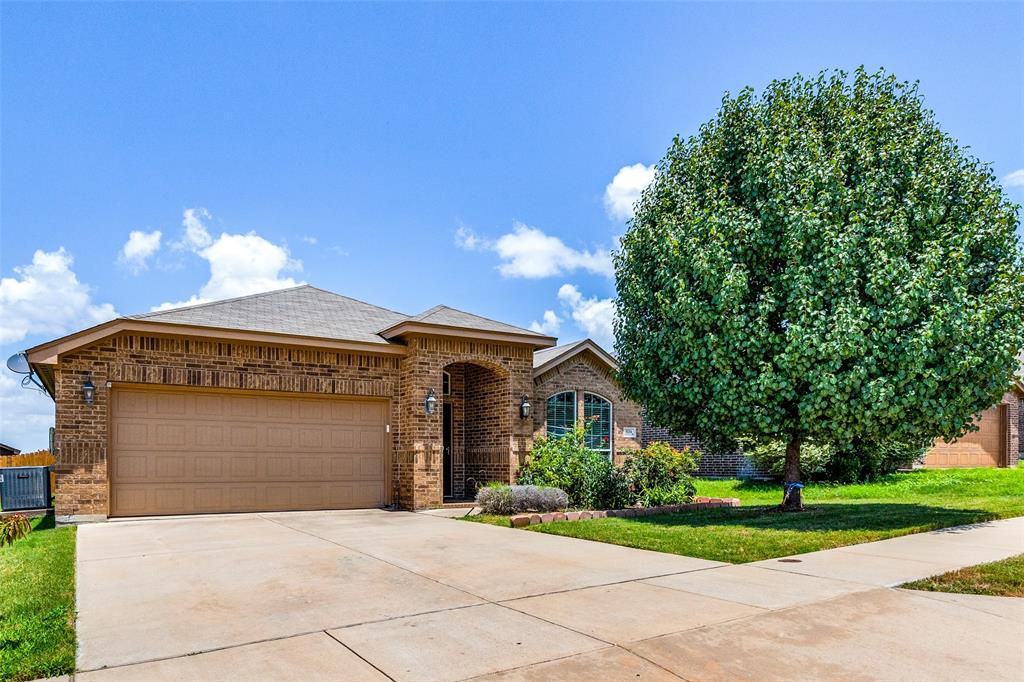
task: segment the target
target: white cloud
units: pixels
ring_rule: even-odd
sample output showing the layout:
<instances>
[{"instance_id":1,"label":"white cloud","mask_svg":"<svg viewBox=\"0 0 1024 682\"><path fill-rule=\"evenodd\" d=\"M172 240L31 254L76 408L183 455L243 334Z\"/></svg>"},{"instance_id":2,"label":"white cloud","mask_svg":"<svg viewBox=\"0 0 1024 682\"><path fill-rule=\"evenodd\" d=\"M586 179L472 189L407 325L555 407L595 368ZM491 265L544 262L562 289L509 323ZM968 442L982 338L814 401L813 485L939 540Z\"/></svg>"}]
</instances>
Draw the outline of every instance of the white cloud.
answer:
<instances>
[{"instance_id":1,"label":"white cloud","mask_svg":"<svg viewBox=\"0 0 1024 682\"><path fill-rule=\"evenodd\" d=\"M1011 172L1002 178L1002 184L1006 187L1013 187L1017 188L1024 187L1024 168L1022 168Z\"/></svg>"},{"instance_id":2,"label":"white cloud","mask_svg":"<svg viewBox=\"0 0 1024 682\"><path fill-rule=\"evenodd\" d=\"M123 246L119 254L118 262L128 268L133 274L137 274L147 266L147 260L159 250L161 242L162 233L158 230L149 233L137 230L130 232L128 241Z\"/></svg>"},{"instance_id":3,"label":"white cloud","mask_svg":"<svg viewBox=\"0 0 1024 682\"><path fill-rule=\"evenodd\" d=\"M471 251L481 249L490 248L490 244L485 240L481 238L472 230L464 226L459 226L455 233L455 245L462 249Z\"/></svg>"},{"instance_id":4,"label":"white cloud","mask_svg":"<svg viewBox=\"0 0 1024 682\"><path fill-rule=\"evenodd\" d=\"M208 262L210 269L210 278L197 294L184 301L163 303L152 310L162 310L296 286L300 283L290 277L283 277L282 273L289 270L302 271L302 262L291 258L286 246L274 244L253 232L242 234L222 233L214 240L203 221L211 217L207 210L199 209L185 209L183 223L185 233L183 243Z\"/></svg>"},{"instance_id":5,"label":"white cloud","mask_svg":"<svg viewBox=\"0 0 1024 682\"><path fill-rule=\"evenodd\" d=\"M588 298L583 296L577 287L571 284L563 284L558 291L558 299L569 312L572 318L581 329L591 338L607 350L611 351L614 346L614 337L613 324L615 313L614 301L610 298L600 299L596 297Z\"/></svg>"},{"instance_id":6,"label":"white cloud","mask_svg":"<svg viewBox=\"0 0 1024 682\"><path fill-rule=\"evenodd\" d=\"M641 163L623 167L617 172L612 181L606 186L603 200L606 211L610 218L623 222L633 218L633 207L639 199L643 191L655 177L656 169L655 165L647 166Z\"/></svg>"},{"instance_id":7,"label":"white cloud","mask_svg":"<svg viewBox=\"0 0 1024 682\"><path fill-rule=\"evenodd\" d=\"M313 236L303 236L301 239L304 243L315 246L318 242L317 238Z\"/></svg>"},{"instance_id":8,"label":"white cloud","mask_svg":"<svg viewBox=\"0 0 1024 682\"><path fill-rule=\"evenodd\" d=\"M0 279L0 343L20 341L29 335L59 335L71 329L90 326L111 319L117 315L111 303L97 304L92 302L90 287L80 282L72 270L73 258L64 248L51 252L35 251L31 264L13 268L17 277Z\"/></svg>"},{"instance_id":9,"label":"white cloud","mask_svg":"<svg viewBox=\"0 0 1024 682\"><path fill-rule=\"evenodd\" d=\"M465 227L458 228L455 235L455 244L465 250L486 250L495 252L503 262L497 267L503 277L536 279L554 276L581 270L612 277L614 270L610 252L601 248L593 251L572 249L557 237L549 235L538 229L515 221L512 231L501 236L493 242L477 235Z\"/></svg>"},{"instance_id":10,"label":"white cloud","mask_svg":"<svg viewBox=\"0 0 1024 682\"><path fill-rule=\"evenodd\" d=\"M212 239L203 221L204 219L208 220L212 217L206 209L202 208L190 208L184 210L182 224L185 229L182 245L193 250L199 250L208 246L212 243Z\"/></svg>"},{"instance_id":11,"label":"white cloud","mask_svg":"<svg viewBox=\"0 0 1024 682\"><path fill-rule=\"evenodd\" d=\"M532 331L551 336L556 335L559 330L562 321L553 310L546 310L543 314L541 322L536 321L532 321L529 326Z\"/></svg>"},{"instance_id":12,"label":"white cloud","mask_svg":"<svg viewBox=\"0 0 1024 682\"><path fill-rule=\"evenodd\" d=\"M0 373L0 441L27 452L48 448L48 428L54 424L54 403L48 396L38 390L21 388L20 375L15 375L4 369Z\"/></svg>"}]
</instances>

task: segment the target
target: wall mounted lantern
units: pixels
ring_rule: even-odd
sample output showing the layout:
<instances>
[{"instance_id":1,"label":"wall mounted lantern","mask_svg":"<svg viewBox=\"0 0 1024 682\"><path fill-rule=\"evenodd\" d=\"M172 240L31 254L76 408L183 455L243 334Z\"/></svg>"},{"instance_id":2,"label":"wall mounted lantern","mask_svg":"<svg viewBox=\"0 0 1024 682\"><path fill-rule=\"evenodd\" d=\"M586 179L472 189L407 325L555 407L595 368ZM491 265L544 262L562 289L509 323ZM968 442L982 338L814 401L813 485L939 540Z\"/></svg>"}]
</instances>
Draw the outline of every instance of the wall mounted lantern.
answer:
<instances>
[{"instance_id":1,"label":"wall mounted lantern","mask_svg":"<svg viewBox=\"0 0 1024 682\"><path fill-rule=\"evenodd\" d=\"M425 413L428 415L432 415L437 401L436 395L434 389L430 388L427 393L424 403Z\"/></svg>"},{"instance_id":2,"label":"wall mounted lantern","mask_svg":"<svg viewBox=\"0 0 1024 682\"><path fill-rule=\"evenodd\" d=\"M92 405L94 401L96 388L91 379L91 374L87 374L85 380L82 385L82 392L83 398L87 405Z\"/></svg>"},{"instance_id":3,"label":"wall mounted lantern","mask_svg":"<svg viewBox=\"0 0 1024 682\"><path fill-rule=\"evenodd\" d=\"M523 395L521 400L520 407L520 415L522 419L526 419L530 416L532 407L527 396Z\"/></svg>"}]
</instances>

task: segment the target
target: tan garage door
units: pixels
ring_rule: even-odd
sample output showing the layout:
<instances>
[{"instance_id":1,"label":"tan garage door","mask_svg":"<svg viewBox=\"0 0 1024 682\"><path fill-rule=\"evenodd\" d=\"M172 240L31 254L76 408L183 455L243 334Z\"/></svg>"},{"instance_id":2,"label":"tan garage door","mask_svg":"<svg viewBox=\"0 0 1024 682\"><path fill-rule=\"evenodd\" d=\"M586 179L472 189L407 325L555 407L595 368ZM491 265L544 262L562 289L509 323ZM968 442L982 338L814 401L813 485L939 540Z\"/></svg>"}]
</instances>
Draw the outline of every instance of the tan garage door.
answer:
<instances>
[{"instance_id":1,"label":"tan garage door","mask_svg":"<svg viewBox=\"0 0 1024 682\"><path fill-rule=\"evenodd\" d=\"M939 468L1000 466L1006 461L1004 457L1007 438L1005 405L998 405L983 412L977 422L979 429L950 444L940 439L927 454L925 460L925 466Z\"/></svg>"},{"instance_id":2,"label":"tan garage door","mask_svg":"<svg viewBox=\"0 0 1024 682\"><path fill-rule=\"evenodd\" d=\"M316 398L255 394L139 388L115 388L112 395L111 452L111 515L122 516L282 510L358 508L379 506L385 503L387 402L383 401Z\"/></svg>"}]
</instances>

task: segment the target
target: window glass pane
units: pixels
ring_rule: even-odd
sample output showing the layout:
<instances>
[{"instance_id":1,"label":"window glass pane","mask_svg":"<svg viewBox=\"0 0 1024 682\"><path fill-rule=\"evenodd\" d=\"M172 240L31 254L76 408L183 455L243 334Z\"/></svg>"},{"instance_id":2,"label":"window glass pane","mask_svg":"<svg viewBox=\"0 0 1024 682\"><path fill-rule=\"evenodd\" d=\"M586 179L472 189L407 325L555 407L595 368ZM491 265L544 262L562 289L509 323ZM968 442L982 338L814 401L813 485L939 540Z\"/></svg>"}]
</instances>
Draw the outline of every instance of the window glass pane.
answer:
<instances>
[{"instance_id":1,"label":"window glass pane","mask_svg":"<svg viewBox=\"0 0 1024 682\"><path fill-rule=\"evenodd\" d=\"M547 401L546 410L547 435L552 438L559 438L572 430L576 420L576 404L574 392L568 391L551 396Z\"/></svg>"},{"instance_id":2,"label":"window glass pane","mask_svg":"<svg viewBox=\"0 0 1024 682\"><path fill-rule=\"evenodd\" d=\"M610 456L612 447L612 431L611 402L597 395L584 393L584 418L589 425L586 440L587 447L593 450L604 453Z\"/></svg>"},{"instance_id":3,"label":"window glass pane","mask_svg":"<svg viewBox=\"0 0 1024 682\"><path fill-rule=\"evenodd\" d=\"M450 374L446 371L442 371L442 395L450 395Z\"/></svg>"}]
</instances>

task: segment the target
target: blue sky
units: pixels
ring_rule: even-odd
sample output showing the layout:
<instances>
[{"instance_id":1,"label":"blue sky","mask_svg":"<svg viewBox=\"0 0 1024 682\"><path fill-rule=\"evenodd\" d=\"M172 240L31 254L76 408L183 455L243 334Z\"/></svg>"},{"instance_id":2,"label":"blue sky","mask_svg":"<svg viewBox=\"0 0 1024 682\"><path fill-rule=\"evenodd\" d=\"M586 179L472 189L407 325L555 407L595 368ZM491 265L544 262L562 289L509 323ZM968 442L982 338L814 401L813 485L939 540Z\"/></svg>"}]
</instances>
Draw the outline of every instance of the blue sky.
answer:
<instances>
[{"instance_id":1,"label":"blue sky","mask_svg":"<svg viewBox=\"0 0 1024 682\"><path fill-rule=\"evenodd\" d=\"M714 113L724 92L825 68L886 67L902 79L915 80L944 129L992 165L1015 201L1024 201L1024 4L418 4L2 4L2 189L0 193L1 354L11 353L117 314L143 312L161 304L203 300L302 281L411 314L442 303L524 326L533 323L566 341L590 334L607 344L613 286L606 255L624 229L630 199L676 134L690 135ZM28 450L44 446L53 403L20 390L7 370L0 377L0 440Z\"/></svg>"}]
</instances>

